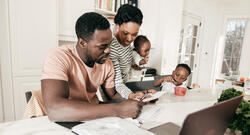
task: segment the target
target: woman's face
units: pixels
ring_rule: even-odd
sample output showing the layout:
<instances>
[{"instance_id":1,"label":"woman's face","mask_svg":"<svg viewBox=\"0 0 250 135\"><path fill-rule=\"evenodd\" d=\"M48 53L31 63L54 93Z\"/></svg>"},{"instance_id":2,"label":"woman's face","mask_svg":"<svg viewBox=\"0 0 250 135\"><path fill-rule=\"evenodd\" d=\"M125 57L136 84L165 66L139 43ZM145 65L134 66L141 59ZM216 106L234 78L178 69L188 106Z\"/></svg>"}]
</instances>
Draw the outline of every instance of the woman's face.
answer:
<instances>
[{"instance_id":1,"label":"woman's face","mask_svg":"<svg viewBox=\"0 0 250 135\"><path fill-rule=\"evenodd\" d=\"M137 36L139 31L140 25L134 22L128 22L117 26L117 30L115 34L116 37L118 41L121 45L125 47L129 45L134 41Z\"/></svg>"}]
</instances>

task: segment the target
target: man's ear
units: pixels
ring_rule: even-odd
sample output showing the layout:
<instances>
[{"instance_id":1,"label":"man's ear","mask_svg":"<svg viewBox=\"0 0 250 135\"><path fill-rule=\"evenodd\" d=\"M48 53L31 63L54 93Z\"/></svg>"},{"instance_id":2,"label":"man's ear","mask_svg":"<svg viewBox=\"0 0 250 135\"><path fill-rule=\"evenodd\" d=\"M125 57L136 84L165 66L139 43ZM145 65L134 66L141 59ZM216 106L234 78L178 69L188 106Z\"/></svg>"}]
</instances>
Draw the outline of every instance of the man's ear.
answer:
<instances>
[{"instance_id":1,"label":"man's ear","mask_svg":"<svg viewBox=\"0 0 250 135\"><path fill-rule=\"evenodd\" d=\"M87 44L86 40L85 40L81 38L79 38L78 43L79 41L79 45L83 48L85 48Z\"/></svg>"}]
</instances>

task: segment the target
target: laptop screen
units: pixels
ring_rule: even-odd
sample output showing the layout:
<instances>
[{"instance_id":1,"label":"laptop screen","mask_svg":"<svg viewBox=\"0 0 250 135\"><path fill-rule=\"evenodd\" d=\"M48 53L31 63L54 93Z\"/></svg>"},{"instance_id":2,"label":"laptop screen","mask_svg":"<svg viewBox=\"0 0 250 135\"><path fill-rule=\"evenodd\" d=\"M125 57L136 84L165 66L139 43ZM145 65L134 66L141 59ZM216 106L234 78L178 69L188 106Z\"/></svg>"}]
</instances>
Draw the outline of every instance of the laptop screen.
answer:
<instances>
[{"instance_id":1,"label":"laptop screen","mask_svg":"<svg viewBox=\"0 0 250 135\"><path fill-rule=\"evenodd\" d=\"M206 135L222 135L224 134L229 123L233 116L241 101L243 97L242 96L238 96L229 100L224 101L207 108L201 110L190 114L187 116L183 123L182 128L179 127L173 123L169 122L154 128L148 130L150 131L157 134L158 135Z\"/></svg>"},{"instance_id":2,"label":"laptop screen","mask_svg":"<svg viewBox=\"0 0 250 135\"><path fill-rule=\"evenodd\" d=\"M189 114L186 118L184 122L181 130L179 134L182 135L222 135L225 133L226 129L241 101L243 97L239 96L225 101L214 105L214 106L209 107L199 111Z\"/></svg>"}]
</instances>

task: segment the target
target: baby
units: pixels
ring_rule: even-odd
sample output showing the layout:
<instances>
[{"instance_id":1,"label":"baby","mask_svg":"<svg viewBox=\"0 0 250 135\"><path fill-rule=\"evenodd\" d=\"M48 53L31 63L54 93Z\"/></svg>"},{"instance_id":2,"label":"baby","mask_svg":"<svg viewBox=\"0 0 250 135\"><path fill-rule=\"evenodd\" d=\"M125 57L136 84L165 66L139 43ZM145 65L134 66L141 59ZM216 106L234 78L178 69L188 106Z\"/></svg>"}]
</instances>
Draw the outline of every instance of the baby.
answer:
<instances>
[{"instance_id":1,"label":"baby","mask_svg":"<svg viewBox=\"0 0 250 135\"><path fill-rule=\"evenodd\" d=\"M137 36L137 37L134 41L133 59L132 68L133 68L137 70L141 70L143 65L148 63L149 56L148 58L148 56L150 51L151 45L150 41L148 40L146 36L140 35L141 36Z\"/></svg>"},{"instance_id":2,"label":"baby","mask_svg":"<svg viewBox=\"0 0 250 135\"><path fill-rule=\"evenodd\" d=\"M162 91L165 91L169 93L175 93L175 90L174 90L176 86L180 87L184 87L186 88L185 84L184 83L187 79L187 77L191 74L191 70L189 66L186 64L178 64L175 69L172 73L172 75L169 75L160 79L159 79L154 82L154 86L160 86L161 84L162 88Z\"/></svg>"}]
</instances>

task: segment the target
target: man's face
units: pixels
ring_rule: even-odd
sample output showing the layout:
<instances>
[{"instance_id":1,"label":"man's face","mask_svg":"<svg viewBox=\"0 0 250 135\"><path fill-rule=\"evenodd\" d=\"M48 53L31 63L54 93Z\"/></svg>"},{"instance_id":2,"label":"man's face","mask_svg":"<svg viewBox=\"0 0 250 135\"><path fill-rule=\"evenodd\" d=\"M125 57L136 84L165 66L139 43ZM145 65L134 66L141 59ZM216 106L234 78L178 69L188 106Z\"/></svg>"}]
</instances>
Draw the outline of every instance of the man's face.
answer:
<instances>
[{"instance_id":1,"label":"man's face","mask_svg":"<svg viewBox=\"0 0 250 135\"><path fill-rule=\"evenodd\" d=\"M141 46L140 44L139 53L141 57L145 57L149 55L150 50L151 46L150 42L146 41L148 42L141 43L143 44Z\"/></svg>"},{"instance_id":2,"label":"man's face","mask_svg":"<svg viewBox=\"0 0 250 135\"><path fill-rule=\"evenodd\" d=\"M94 34L93 35L89 40L87 43L87 55L89 60L92 61L96 62L100 64L103 64L107 58L110 52L110 43L112 40L112 34L110 29L106 29L108 30L95 30Z\"/></svg>"},{"instance_id":3,"label":"man's face","mask_svg":"<svg viewBox=\"0 0 250 135\"><path fill-rule=\"evenodd\" d=\"M187 80L188 75L189 75L188 71L184 68L183 67L179 67L174 71L173 71L172 75L174 80L176 84L176 85L180 84Z\"/></svg>"},{"instance_id":4,"label":"man's face","mask_svg":"<svg viewBox=\"0 0 250 135\"><path fill-rule=\"evenodd\" d=\"M134 22L127 22L129 23L124 23L118 26L117 37L117 41L118 39L119 43L125 47L129 45L134 41L137 36L139 31L140 25Z\"/></svg>"}]
</instances>

